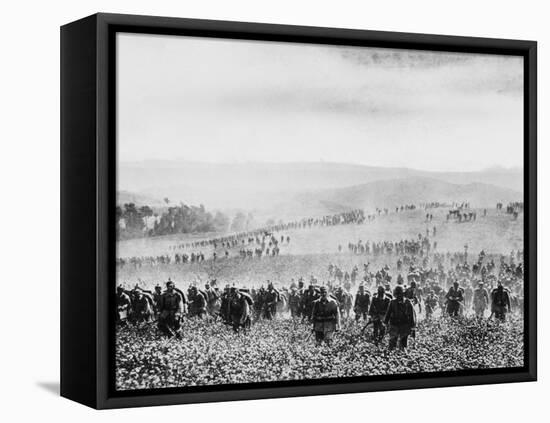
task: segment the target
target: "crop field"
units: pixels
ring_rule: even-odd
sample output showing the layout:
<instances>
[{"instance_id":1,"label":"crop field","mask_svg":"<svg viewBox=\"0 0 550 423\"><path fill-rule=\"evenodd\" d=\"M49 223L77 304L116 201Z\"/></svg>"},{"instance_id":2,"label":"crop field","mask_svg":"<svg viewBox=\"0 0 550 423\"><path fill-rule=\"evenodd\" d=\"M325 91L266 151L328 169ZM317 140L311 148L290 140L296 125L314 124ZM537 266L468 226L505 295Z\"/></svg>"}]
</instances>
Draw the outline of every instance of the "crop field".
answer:
<instances>
[{"instance_id":1,"label":"crop field","mask_svg":"<svg viewBox=\"0 0 550 423\"><path fill-rule=\"evenodd\" d=\"M221 323L195 319L184 320L182 339L161 339L152 327L135 330L119 329L117 333L116 384L118 390L222 384L308 379L318 379L357 376L374 376L390 374L451 371L469 369L523 367L523 326L521 317L516 316L506 323L468 318L458 321L447 318L419 322L417 336L405 354L398 351L388 351L386 341L375 347L370 338L371 330L362 331L364 323L351 320L345 322L331 346L316 346L312 340L310 324L290 319L280 319L273 321L258 321L247 334L235 334Z\"/></svg>"}]
</instances>

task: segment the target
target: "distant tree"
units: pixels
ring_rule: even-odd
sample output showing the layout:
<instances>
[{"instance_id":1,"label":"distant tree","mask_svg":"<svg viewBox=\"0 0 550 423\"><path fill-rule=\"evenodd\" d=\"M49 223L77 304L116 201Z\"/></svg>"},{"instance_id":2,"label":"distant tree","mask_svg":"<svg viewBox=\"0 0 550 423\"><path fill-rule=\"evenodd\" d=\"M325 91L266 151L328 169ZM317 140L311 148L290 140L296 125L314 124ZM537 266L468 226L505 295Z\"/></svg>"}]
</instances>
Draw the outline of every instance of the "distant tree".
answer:
<instances>
[{"instance_id":1,"label":"distant tree","mask_svg":"<svg viewBox=\"0 0 550 423\"><path fill-rule=\"evenodd\" d=\"M124 203L124 209L123 216L125 220L127 230L134 231L139 231L143 230L144 224L143 217L140 212L136 207L135 203Z\"/></svg>"},{"instance_id":2,"label":"distant tree","mask_svg":"<svg viewBox=\"0 0 550 423\"><path fill-rule=\"evenodd\" d=\"M124 223L119 225L117 232L118 238L130 238L148 236L165 235L179 233L200 233L218 231L226 231L229 225L229 218L219 211L215 216L206 210L205 205L193 206L188 206L182 203L178 205L169 206L162 211L156 213L150 206L146 205L136 207L135 203L127 203L122 206L117 206L116 211L117 222ZM164 201L168 204L169 200L165 197ZM150 217L154 217L154 221L149 220Z\"/></svg>"}]
</instances>

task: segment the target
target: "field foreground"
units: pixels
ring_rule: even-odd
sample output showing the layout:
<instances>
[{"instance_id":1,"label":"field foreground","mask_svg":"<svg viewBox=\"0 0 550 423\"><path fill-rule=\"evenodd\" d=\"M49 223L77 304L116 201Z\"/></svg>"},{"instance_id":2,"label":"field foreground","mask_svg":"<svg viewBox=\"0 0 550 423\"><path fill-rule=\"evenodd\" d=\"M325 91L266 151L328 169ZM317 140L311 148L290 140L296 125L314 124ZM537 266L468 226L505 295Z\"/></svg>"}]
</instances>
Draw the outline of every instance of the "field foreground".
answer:
<instances>
[{"instance_id":1,"label":"field foreground","mask_svg":"<svg viewBox=\"0 0 550 423\"><path fill-rule=\"evenodd\" d=\"M191 319L183 321L183 339L162 339L155 326L118 328L116 339L116 390L143 389L222 384L381 375L473 369L523 367L523 318L511 315L509 320L503 323L485 319L464 318L457 320L446 318L419 321L417 335L406 352L387 352L387 335L383 344L377 347L370 340L371 329L361 332L364 322L344 321L331 346L315 346L310 325L297 320L285 319L256 322L247 334L235 334L222 323Z\"/></svg>"}]
</instances>

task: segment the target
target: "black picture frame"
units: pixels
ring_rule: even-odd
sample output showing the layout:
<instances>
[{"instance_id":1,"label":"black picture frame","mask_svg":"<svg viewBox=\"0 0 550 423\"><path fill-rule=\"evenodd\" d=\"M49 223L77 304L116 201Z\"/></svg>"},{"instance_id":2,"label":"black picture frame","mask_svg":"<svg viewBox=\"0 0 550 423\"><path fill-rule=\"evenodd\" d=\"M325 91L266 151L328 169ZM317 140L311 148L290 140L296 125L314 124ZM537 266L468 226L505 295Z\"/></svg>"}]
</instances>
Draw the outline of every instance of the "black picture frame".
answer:
<instances>
[{"instance_id":1,"label":"black picture frame","mask_svg":"<svg viewBox=\"0 0 550 423\"><path fill-rule=\"evenodd\" d=\"M537 378L537 328L536 323L537 255L537 46L535 41L525 41L280 25L98 13L61 27L61 395L97 409L314 395L532 381ZM115 230L114 210L116 201L115 114L115 36L116 32L181 35L254 40L414 49L441 51L516 55L524 57L524 148L525 332L525 366L517 368L356 378L180 388L118 392L114 390L114 334L112 322L114 318Z\"/></svg>"}]
</instances>

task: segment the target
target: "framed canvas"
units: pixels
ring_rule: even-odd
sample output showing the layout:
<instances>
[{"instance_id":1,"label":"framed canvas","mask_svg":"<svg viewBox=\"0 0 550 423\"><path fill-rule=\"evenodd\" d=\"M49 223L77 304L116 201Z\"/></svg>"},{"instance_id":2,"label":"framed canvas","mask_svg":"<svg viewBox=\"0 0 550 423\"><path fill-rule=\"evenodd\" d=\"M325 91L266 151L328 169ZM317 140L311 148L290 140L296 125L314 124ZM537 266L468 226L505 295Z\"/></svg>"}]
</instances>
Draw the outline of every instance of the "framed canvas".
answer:
<instances>
[{"instance_id":1,"label":"framed canvas","mask_svg":"<svg viewBox=\"0 0 550 423\"><path fill-rule=\"evenodd\" d=\"M526 41L108 14L97 14L61 27L61 395L95 408L108 408L529 381L536 379L536 42Z\"/></svg>"}]
</instances>

